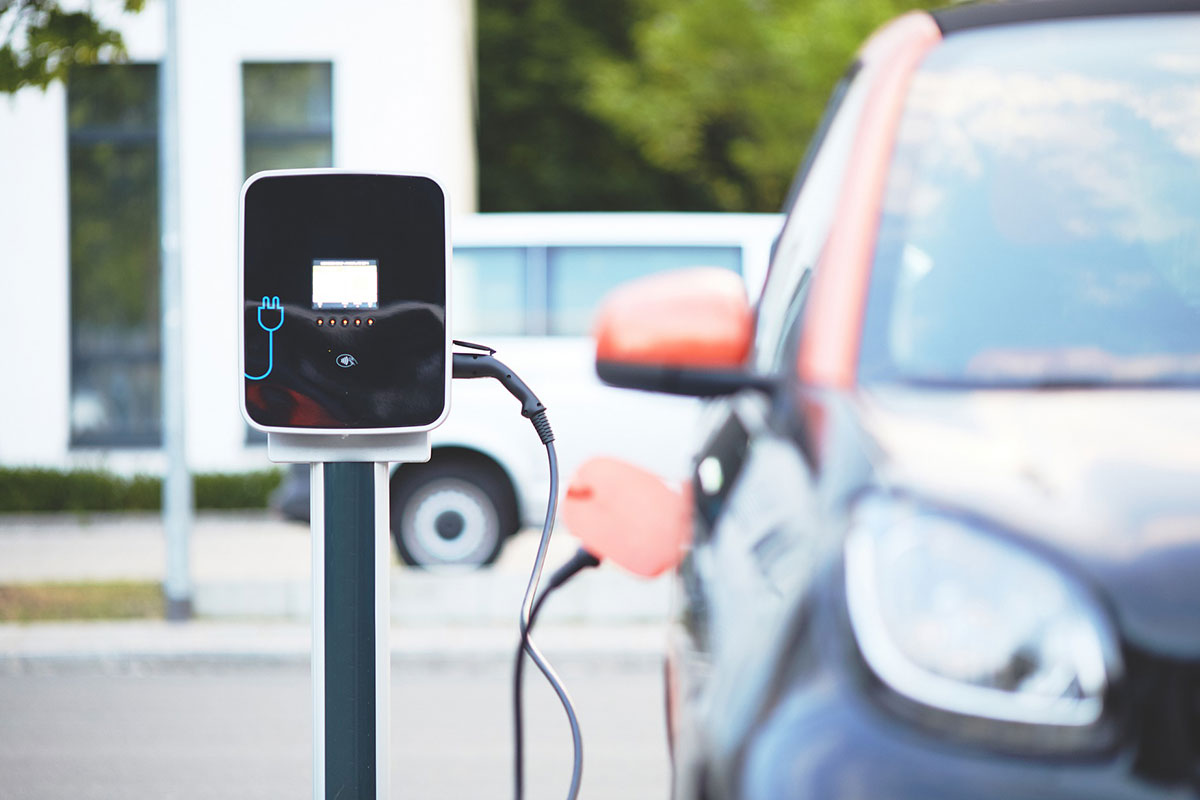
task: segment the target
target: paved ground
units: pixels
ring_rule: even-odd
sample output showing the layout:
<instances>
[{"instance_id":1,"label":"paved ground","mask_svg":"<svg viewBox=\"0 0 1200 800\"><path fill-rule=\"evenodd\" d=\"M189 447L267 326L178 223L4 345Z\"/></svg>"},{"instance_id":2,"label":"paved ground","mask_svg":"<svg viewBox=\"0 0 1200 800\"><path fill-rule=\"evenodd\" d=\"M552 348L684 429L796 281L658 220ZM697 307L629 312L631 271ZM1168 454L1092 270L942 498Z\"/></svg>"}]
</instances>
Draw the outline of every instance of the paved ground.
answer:
<instances>
[{"instance_id":1,"label":"paved ground","mask_svg":"<svg viewBox=\"0 0 1200 800\"><path fill-rule=\"evenodd\" d=\"M165 561L165 547L160 516L155 513L97 513L81 514L0 514L0 583L52 580L84 580L116 577L150 580L162 579ZM225 512L209 511L196 514L192 533L191 566L197 581L238 578L257 579L306 579L309 573L310 545L307 524L284 520L271 512ZM508 544L492 571L528 573L540 533L531 529L523 531ZM550 560L565 560L573 551L576 543L566 534L557 532L552 541Z\"/></svg>"},{"instance_id":2,"label":"paved ground","mask_svg":"<svg viewBox=\"0 0 1200 800\"><path fill-rule=\"evenodd\" d=\"M199 620L181 624L152 621L0 625L0 800L102 800L145 796L166 800L309 797L311 770L308 597L310 544L307 527L260 514L208 514L198 516L192 539L192 569ZM436 575L392 565L393 795L399 798L486 798L511 796L510 682L517 613L537 543L534 531L517 536L493 570ZM586 764L582 798L665 798L668 778L662 717L661 665L669 587L665 581L644 582L605 565L568 584L548 606L535 636L575 697L584 728ZM161 580L165 558L161 528L156 515L0 516L0 583L126 579ZM534 670L528 671L529 800L564 797L570 772L570 732L554 695ZM546 574L575 550L564 536L553 544Z\"/></svg>"},{"instance_id":3,"label":"paved ground","mask_svg":"<svg viewBox=\"0 0 1200 800\"><path fill-rule=\"evenodd\" d=\"M132 797L181 800L297 798L311 796L311 721L308 668L297 664L198 663L186 661L47 662L0 674L0 800L125 800ZM430 800L511 797L512 749L509 671L506 660L446 661L395 664L392 679L392 797ZM668 780L659 667L647 661L564 657L557 665L577 704L584 735L585 767L582 797L588 800L664 798ZM544 800L566 796L571 758L569 730L555 697L533 674L527 684L527 799Z\"/></svg>"},{"instance_id":4,"label":"paved ground","mask_svg":"<svg viewBox=\"0 0 1200 800\"><path fill-rule=\"evenodd\" d=\"M305 797L310 795L311 767L308 600L309 540L307 528L262 514L207 514L198 517L192 541L192 569L199 620L181 625L155 621L0 625L0 799L103 800L138 796L168 799ZM473 573L433 574L392 566L393 797L411 798L505 797L511 795L510 662L516 639L516 615L537 543L533 531L516 537L495 568ZM574 696L584 726L586 765L582 798L660 798L666 796L668 776L662 718L661 663L669 588L665 581L643 582L606 565L569 583L548 607L535 636ZM160 523L155 515L93 515L86 517L0 517L0 583L124 579L161 580L165 558ZM529 671L529 800L564 797L570 770L570 734L555 696L533 669ZM547 572L575 549L565 536L553 544Z\"/></svg>"},{"instance_id":5,"label":"paved ground","mask_svg":"<svg viewBox=\"0 0 1200 800\"><path fill-rule=\"evenodd\" d=\"M306 618L309 612L310 539L305 525L282 521L270 513L199 513L192 532L191 563L195 606L200 615L212 618ZM0 583L121 579L162 580L166 555L160 519L155 514L93 514L89 515L0 515ZM506 623L514 619L536 552L538 532L525 530L511 541L493 569L435 574L392 565L393 620L413 624L455 624ZM670 606L667 580L647 581L627 575L614 566L604 565L577 578L546 608L546 618L612 623L661 621ZM570 537L556 531L547 563L547 573L573 553L576 545Z\"/></svg>"},{"instance_id":6,"label":"paved ground","mask_svg":"<svg viewBox=\"0 0 1200 800\"><path fill-rule=\"evenodd\" d=\"M202 620L183 623L156 621L66 622L34 624L0 624L0 673L22 672L49 663L122 663L129 660L152 661L307 663L310 654L311 634L308 624L284 622L248 622L217 620ZM390 632L390 648L395 661L421 663L498 661L509 657L516 642L517 628L515 620L508 624L469 626L459 625L393 626ZM539 646L550 656L558 656L659 663L664 651L666 632L662 624L601 625L593 623L539 621L534 633Z\"/></svg>"},{"instance_id":7,"label":"paved ground","mask_svg":"<svg viewBox=\"0 0 1200 800\"><path fill-rule=\"evenodd\" d=\"M165 548L160 516L149 513L109 514L0 515L0 583L60 580L100 580L116 578L162 580L165 562ZM268 513L200 513L193 528L192 569L196 580L249 578L262 580L303 579L308 575L310 557L308 531L305 525L283 521Z\"/></svg>"}]
</instances>

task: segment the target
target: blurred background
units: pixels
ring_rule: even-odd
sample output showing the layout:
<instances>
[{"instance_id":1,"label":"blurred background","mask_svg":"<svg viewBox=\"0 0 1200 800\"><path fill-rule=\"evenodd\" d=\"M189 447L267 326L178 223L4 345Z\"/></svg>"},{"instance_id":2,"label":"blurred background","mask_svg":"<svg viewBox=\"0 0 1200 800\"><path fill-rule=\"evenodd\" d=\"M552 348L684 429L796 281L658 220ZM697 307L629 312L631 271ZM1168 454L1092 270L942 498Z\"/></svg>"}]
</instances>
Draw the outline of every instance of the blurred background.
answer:
<instances>
[{"instance_id":1,"label":"blurred background","mask_svg":"<svg viewBox=\"0 0 1200 800\"><path fill-rule=\"evenodd\" d=\"M0 710L0 797L279 797L307 791L311 726L306 669L309 555L304 476L268 463L264 440L237 413L236 312L239 187L262 169L316 167L429 172L442 178L464 237L454 264L460 326L452 334L490 342L543 395L565 456L564 469L603 448L682 478L696 404L605 392L593 378L586 332L601 294L624 278L691 263L724 265L760 285L781 205L829 93L863 38L879 23L919 4L894 0L614 0L599 5L558 0L204 0L176 0L175 89L159 82L168 44L165 0L9 1L0 10L0 276L11 339L0 355L7 391L0 393ZM509 781L508 675L518 602L530 569L545 487L542 451L514 409L505 444L485 444L453 416L434 457L447 475L475 475L476 495L445 511L467 531L477 505L497 541L453 569L420 570L420 547L396 558L393 575L396 796L479 796ZM671 589L667 580L645 583L604 568L570 585L546 612L545 648L576 693L590 749L584 797L660 797L667 791L659 655ZM555 797L569 772L569 737L549 692L530 679L532 788ZM193 489L187 513L174 512L175 539L163 534L163 481L171 458L182 459ZM179 355L165 355L163 252L178 252ZM169 443L163 431L164 391L181 392L184 425ZM163 583L184 564L174 584L191 622L167 625ZM164 113L178 125L178 150L163 151ZM178 204L178 230L163 227L164 192ZM461 407L512 403L483 389ZM723 217L630 216L614 212L705 212ZM167 357L179 359L177 384L164 383ZM556 542L550 566L574 550L569 541ZM646 419L644 431L598 421ZM165 160L175 159L177 178L163 181Z\"/></svg>"}]
</instances>

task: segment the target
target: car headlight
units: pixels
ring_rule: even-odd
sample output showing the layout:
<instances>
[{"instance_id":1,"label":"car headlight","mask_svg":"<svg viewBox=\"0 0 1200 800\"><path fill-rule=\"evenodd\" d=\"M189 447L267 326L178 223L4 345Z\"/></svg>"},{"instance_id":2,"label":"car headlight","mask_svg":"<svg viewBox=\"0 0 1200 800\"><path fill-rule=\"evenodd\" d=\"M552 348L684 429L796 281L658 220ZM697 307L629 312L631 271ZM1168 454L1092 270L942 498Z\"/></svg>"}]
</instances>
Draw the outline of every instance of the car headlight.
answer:
<instances>
[{"instance_id":1,"label":"car headlight","mask_svg":"<svg viewBox=\"0 0 1200 800\"><path fill-rule=\"evenodd\" d=\"M862 655L873 673L894 692L922 706L965 718L1011 723L1028 731L1028 726L1054 726L1058 731L1094 727L1102 718L1106 693L1121 670L1112 628L1086 589L1068 575L1026 549L955 518L898 501L875 498L860 505L846 543L846 590L850 621Z\"/></svg>"}]
</instances>

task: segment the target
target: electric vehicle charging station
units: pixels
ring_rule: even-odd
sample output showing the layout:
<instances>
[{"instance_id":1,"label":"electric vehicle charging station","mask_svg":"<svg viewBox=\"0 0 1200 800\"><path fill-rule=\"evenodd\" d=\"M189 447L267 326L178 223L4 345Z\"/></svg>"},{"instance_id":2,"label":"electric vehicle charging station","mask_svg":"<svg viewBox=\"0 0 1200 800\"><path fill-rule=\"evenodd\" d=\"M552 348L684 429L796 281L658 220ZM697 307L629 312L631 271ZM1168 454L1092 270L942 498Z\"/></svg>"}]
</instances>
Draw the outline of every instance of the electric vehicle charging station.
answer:
<instances>
[{"instance_id":1,"label":"electric vehicle charging station","mask_svg":"<svg viewBox=\"0 0 1200 800\"><path fill-rule=\"evenodd\" d=\"M268 457L275 462L311 463L313 758L313 798L385 798L389 796L390 598L389 463L429 461L429 432L448 415L452 366L448 321L449 265L448 196L435 179L421 175L315 170L259 172L245 183L241 197L239 354L242 414L250 425L268 433Z\"/></svg>"}]
</instances>

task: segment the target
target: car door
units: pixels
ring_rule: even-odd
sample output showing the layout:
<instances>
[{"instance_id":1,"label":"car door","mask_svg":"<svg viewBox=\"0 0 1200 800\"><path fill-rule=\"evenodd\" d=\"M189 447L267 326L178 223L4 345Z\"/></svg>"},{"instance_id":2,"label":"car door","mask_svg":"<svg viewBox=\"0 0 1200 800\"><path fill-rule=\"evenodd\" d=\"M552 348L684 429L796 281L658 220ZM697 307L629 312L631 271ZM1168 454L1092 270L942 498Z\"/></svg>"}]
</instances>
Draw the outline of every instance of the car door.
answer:
<instances>
[{"instance_id":1,"label":"car door","mask_svg":"<svg viewBox=\"0 0 1200 800\"><path fill-rule=\"evenodd\" d=\"M750 720L744 718L754 704L742 697L755 683L742 679L755 669L754 660L770 648L760 639L774 629L796 595L802 593L814 563L816 500L812 471L797 440L793 406L795 346L811 274L831 226L841 180L851 156L867 88L854 67L839 86L788 201L788 214L757 309L753 369L779 379L773 392L750 390L708 405L702 441L693 463L694 542L678 573L674 624L667 664L668 724L675 761L676 797L695 797L711 754L725 747Z\"/></svg>"}]
</instances>

